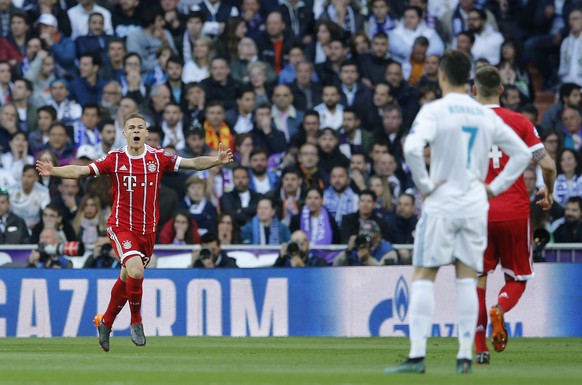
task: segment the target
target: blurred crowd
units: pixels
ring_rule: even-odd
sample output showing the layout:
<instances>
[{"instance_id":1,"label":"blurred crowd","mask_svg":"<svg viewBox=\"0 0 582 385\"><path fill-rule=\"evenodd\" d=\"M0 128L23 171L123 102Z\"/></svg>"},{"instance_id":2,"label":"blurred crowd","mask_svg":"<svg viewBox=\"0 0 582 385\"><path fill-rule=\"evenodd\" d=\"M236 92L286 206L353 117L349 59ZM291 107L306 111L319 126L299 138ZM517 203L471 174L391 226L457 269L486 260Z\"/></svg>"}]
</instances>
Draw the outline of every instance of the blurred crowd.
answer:
<instances>
[{"instance_id":1,"label":"blurred crowd","mask_svg":"<svg viewBox=\"0 0 582 385\"><path fill-rule=\"evenodd\" d=\"M56 165L88 164L126 143L122 133L124 116L132 112L143 112L149 127L148 144L185 157L215 154L220 142L234 151L235 165L198 172L178 172L164 176L160 204L159 244L198 244L205 235L221 244L286 245L290 241L314 245L347 244L347 250L335 264L394 264L410 262L408 251L394 249L393 245L411 244L422 204L402 155L402 143L420 107L440 97L437 75L439 59L446 48L458 48L471 58L474 70L487 64L500 68L504 84L501 105L526 115L535 126L547 150L558 166L553 208L545 213L532 204L532 228L547 228L555 242L582 242L582 130L580 86L582 82L582 0L151 0L0 0L0 244L38 243L44 229L53 227L60 242L81 241L97 255L111 253L105 233L111 202L109 177L78 181L39 177L33 165L36 158L48 159ZM532 167L523 174L533 201L543 182L539 168ZM535 94L555 92L555 104L541 112ZM430 168L430 149L426 149L426 165ZM367 253L358 251L363 244L371 246Z\"/></svg>"}]
</instances>

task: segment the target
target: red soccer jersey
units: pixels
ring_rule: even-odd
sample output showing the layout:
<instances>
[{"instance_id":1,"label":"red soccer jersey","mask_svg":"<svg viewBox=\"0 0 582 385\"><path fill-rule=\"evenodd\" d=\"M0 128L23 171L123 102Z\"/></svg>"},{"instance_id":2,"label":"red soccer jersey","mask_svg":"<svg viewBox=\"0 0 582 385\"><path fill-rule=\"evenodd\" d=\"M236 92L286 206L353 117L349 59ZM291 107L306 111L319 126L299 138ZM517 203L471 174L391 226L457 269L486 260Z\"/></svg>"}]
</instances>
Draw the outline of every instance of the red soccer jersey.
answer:
<instances>
[{"instance_id":1,"label":"red soccer jersey","mask_svg":"<svg viewBox=\"0 0 582 385\"><path fill-rule=\"evenodd\" d=\"M489 219L490 222L504 221L529 218L530 212L530 199L523 178L519 177L516 181L510 188L498 196L490 200ZM529 120L521 114L516 113L504 108L496 106L493 109L503 121L515 131L518 136L522 139L532 152L543 147L535 128ZM500 150L498 146L492 146L489 154L490 162L486 182L488 185L503 169L510 158Z\"/></svg>"},{"instance_id":2,"label":"red soccer jersey","mask_svg":"<svg viewBox=\"0 0 582 385\"><path fill-rule=\"evenodd\" d=\"M145 145L145 152L140 156L130 156L124 147L113 151L89 165L91 174L96 176L109 174L112 181L112 193L113 201L111 214L108 220L108 226L122 229L141 234L156 233L159 217L159 207L158 202L162 173L168 171L177 171L182 158L176 155L168 153L163 150Z\"/></svg>"}]
</instances>

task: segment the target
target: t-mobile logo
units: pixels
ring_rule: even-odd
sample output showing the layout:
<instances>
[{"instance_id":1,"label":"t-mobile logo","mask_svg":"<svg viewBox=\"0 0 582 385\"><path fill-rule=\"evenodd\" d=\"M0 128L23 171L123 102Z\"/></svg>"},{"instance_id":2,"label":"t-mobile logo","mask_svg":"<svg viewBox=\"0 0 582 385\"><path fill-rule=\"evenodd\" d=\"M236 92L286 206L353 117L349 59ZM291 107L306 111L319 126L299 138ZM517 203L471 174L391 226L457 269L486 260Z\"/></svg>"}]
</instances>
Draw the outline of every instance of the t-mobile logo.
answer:
<instances>
[{"instance_id":1,"label":"t-mobile logo","mask_svg":"<svg viewBox=\"0 0 582 385\"><path fill-rule=\"evenodd\" d=\"M137 177L135 176L123 176L123 184L126 188L128 192L132 192L134 191L133 188L137 186L136 179L137 181Z\"/></svg>"}]
</instances>

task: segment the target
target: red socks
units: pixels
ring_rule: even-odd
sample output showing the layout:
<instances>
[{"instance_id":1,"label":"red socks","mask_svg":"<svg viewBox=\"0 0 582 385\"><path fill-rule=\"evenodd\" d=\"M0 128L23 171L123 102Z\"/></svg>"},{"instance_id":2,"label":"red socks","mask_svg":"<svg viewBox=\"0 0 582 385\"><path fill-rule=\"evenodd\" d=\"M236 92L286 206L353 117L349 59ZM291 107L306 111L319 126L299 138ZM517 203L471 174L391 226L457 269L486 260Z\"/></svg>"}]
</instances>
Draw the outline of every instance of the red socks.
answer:
<instances>
[{"instance_id":1,"label":"red socks","mask_svg":"<svg viewBox=\"0 0 582 385\"><path fill-rule=\"evenodd\" d=\"M127 297L129 302L131 314L131 325L137 323L141 323L141 316L140 312L141 308L142 288L143 278L139 279L132 278L131 276L128 276L128 280L126 285L127 289Z\"/></svg>"},{"instance_id":2,"label":"red socks","mask_svg":"<svg viewBox=\"0 0 582 385\"><path fill-rule=\"evenodd\" d=\"M489 350L486 343L486 334L487 330L488 316L486 306L486 296L485 289L481 288L477 288L477 294L479 303L479 307L477 325L475 336L475 345L477 354L478 353L490 351Z\"/></svg>"},{"instance_id":3,"label":"red socks","mask_svg":"<svg viewBox=\"0 0 582 385\"><path fill-rule=\"evenodd\" d=\"M517 303L525 290L526 285L526 281L508 281L505 285L500 291L498 297L498 304L505 313L509 312Z\"/></svg>"},{"instance_id":4,"label":"red socks","mask_svg":"<svg viewBox=\"0 0 582 385\"><path fill-rule=\"evenodd\" d=\"M127 300L126 287L126 283L119 278L118 278L111 291L111 296L109 304L103 317L103 321L105 326L110 330L116 317L123 308Z\"/></svg>"}]
</instances>

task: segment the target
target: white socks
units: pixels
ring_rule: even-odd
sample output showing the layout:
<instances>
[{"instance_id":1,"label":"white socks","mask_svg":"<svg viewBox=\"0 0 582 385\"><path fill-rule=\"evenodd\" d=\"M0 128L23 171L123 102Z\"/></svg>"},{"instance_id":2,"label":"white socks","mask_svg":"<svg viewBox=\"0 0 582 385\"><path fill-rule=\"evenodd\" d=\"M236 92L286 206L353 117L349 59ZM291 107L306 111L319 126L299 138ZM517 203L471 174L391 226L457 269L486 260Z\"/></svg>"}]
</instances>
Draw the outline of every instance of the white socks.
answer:
<instances>
[{"instance_id":1,"label":"white socks","mask_svg":"<svg viewBox=\"0 0 582 385\"><path fill-rule=\"evenodd\" d=\"M476 279L470 278L456 279L457 299L457 314L458 330L459 350L457 355L457 359L472 359L472 355L474 338L478 316L478 299L476 289Z\"/></svg>"},{"instance_id":2,"label":"white socks","mask_svg":"<svg viewBox=\"0 0 582 385\"><path fill-rule=\"evenodd\" d=\"M426 352L427 340L431 332L431 324L435 306L434 289L434 282L427 280L417 280L412 283L411 290L411 295L409 312L410 316L410 337L411 345L409 358L417 358L426 356Z\"/></svg>"}]
</instances>

